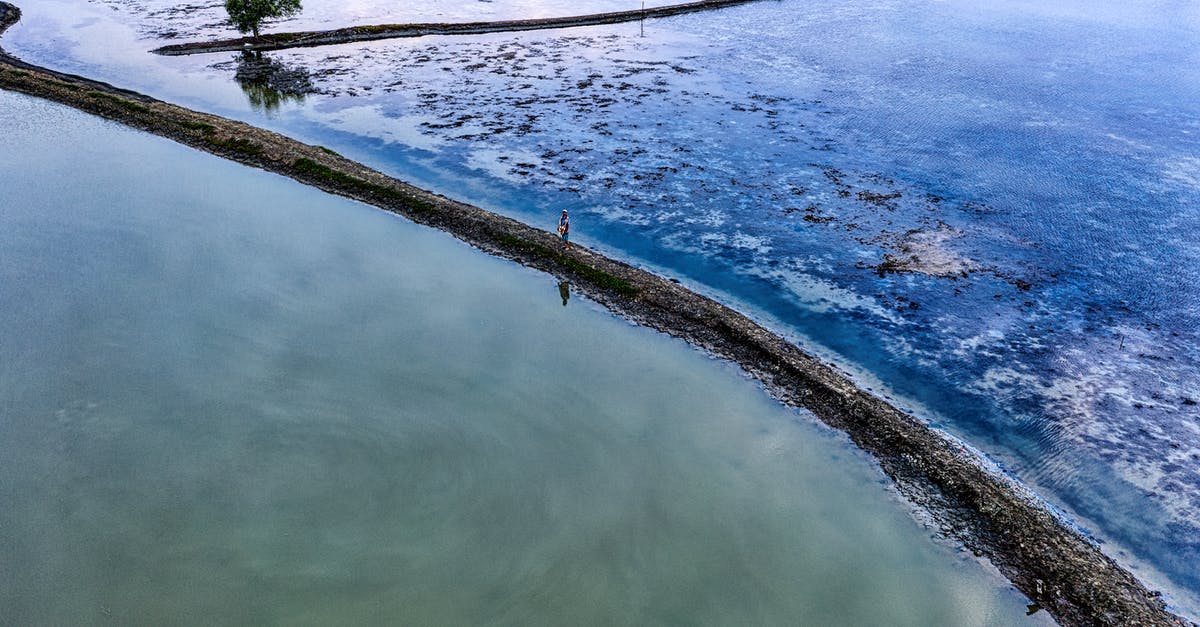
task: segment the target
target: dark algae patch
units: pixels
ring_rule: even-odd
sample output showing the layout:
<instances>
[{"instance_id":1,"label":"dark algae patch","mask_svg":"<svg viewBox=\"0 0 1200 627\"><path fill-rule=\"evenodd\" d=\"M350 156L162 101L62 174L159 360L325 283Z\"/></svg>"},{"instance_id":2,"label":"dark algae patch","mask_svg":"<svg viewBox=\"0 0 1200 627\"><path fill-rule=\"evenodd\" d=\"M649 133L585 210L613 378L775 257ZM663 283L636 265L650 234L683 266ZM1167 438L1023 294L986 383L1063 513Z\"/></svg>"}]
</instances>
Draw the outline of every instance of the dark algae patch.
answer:
<instances>
[{"instance_id":1,"label":"dark algae patch","mask_svg":"<svg viewBox=\"0 0 1200 627\"><path fill-rule=\"evenodd\" d=\"M872 454L908 499L930 511L946 533L991 561L1028 597L1064 625L1187 625L1168 611L1160 598L1022 487L989 467L950 438L878 397L856 387L849 378L736 311L663 278L582 248L568 255L556 250L557 236L502 216L422 190L316 147L256 127L162 102L90 79L47 70L0 52L0 87L64 104L213 153L370 203L440 229L486 251L558 275L571 275L572 285L626 318L682 339L743 367L783 403L806 408L830 426L845 431L862 449ZM0 33L19 18L17 8L0 0ZM893 202L886 194L863 199L870 204Z\"/></svg>"}]
</instances>

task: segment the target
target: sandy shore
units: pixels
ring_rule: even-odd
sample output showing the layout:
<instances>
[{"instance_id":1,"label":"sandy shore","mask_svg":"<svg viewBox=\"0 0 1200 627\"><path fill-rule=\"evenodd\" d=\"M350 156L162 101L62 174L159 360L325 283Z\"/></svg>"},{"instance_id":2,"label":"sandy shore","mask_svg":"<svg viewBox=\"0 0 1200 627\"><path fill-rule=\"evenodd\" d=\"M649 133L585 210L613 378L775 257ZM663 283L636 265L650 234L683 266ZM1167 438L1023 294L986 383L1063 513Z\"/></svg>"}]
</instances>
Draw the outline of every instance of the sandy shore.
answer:
<instances>
[{"instance_id":1,"label":"sandy shore","mask_svg":"<svg viewBox=\"0 0 1200 627\"><path fill-rule=\"evenodd\" d=\"M1186 621L1166 611L1162 599L1049 510L1036 496L948 437L855 385L848 377L736 311L660 277L577 246L561 252L557 236L508 218L414 187L326 150L239 122L191 110L82 77L58 73L20 61L0 51L0 87L68 105L251 166L274 172L333 193L353 198L447 232L484 251L553 274L625 318L682 339L740 365L785 404L807 408L826 423L847 433L860 447L873 454L902 492L916 504L930 511L944 532L990 560L1025 594L1065 625L1188 625ZM0 1L0 34L20 17L17 8Z\"/></svg>"},{"instance_id":2,"label":"sandy shore","mask_svg":"<svg viewBox=\"0 0 1200 627\"><path fill-rule=\"evenodd\" d=\"M551 18L481 22L365 25L331 30L265 34L258 37L245 37L233 39L168 45L155 49L155 53L172 56L229 51L260 51L339 44L364 41L434 35L471 35L501 32L511 32L612 24L672 16L715 9L747 3L756 0L701 0L694 2L636 10Z\"/></svg>"}]
</instances>

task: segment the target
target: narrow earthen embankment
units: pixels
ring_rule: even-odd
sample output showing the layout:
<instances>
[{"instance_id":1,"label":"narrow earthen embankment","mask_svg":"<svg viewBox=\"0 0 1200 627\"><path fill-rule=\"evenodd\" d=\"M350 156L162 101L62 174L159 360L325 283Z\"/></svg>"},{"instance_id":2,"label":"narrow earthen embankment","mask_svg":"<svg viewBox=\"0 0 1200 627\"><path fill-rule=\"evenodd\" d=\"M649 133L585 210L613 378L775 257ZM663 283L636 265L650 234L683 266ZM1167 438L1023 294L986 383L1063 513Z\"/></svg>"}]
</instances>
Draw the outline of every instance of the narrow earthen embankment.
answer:
<instances>
[{"instance_id":1,"label":"narrow earthen embankment","mask_svg":"<svg viewBox=\"0 0 1200 627\"><path fill-rule=\"evenodd\" d=\"M783 402L809 409L829 425L846 431L857 444L873 455L906 495L933 513L947 533L988 557L1022 591L1065 625L1185 625L1184 621L1166 611L1159 597L1047 510L1034 496L1003 476L987 470L982 461L945 436L858 387L845 376L737 312L660 277L580 247L562 253L554 235L497 214L410 186L329 151L236 121L197 112L82 77L53 72L19 61L0 50L0 88L18 91L71 106L251 166L278 173L330 192L365 202L447 232L487 252L559 276L610 309L634 321L678 337L743 366ZM0 33L20 16L16 8L0 1Z\"/></svg>"},{"instance_id":2,"label":"narrow earthen embankment","mask_svg":"<svg viewBox=\"0 0 1200 627\"><path fill-rule=\"evenodd\" d=\"M622 23L710 10L748 3L756 0L702 0L700 1L646 9L554 18L482 22L364 25L331 30L265 34L260 36L203 42L176 44L161 47L151 51L162 55L175 56L203 53L238 51L265 51L289 48L318 46L396 38L407 38L434 35L469 35L589 26Z\"/></svg>"}]
</instances>

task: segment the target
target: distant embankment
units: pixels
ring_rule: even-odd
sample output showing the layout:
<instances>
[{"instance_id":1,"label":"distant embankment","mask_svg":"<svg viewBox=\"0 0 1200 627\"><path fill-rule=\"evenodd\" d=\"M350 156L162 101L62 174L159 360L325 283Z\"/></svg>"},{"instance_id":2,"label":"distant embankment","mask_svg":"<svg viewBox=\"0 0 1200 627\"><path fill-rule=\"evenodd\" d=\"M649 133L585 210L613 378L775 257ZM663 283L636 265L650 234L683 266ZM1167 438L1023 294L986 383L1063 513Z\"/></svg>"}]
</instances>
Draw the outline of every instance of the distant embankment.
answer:
<instances>
[{"instance_id":1,"label":"distant embankment","mask_svg":"<svg viewBox=\"0 0 1200 627\"><path fill-rule=\"evenodd\" d=\"M740 365L784 403L810 410L824 422L847 433L864 450L872 454L905 495L931 512L947 534L987 557L1022 591L1064 625L1182 625L1187 623L1168 612L1158 596L1053 513L1029 491L988 466L979 456L936 429L856 386L849 377L738 312L667 279L578 246L564 252L556 235L469 204L422 190L322 148L240 122L198 112L83 77L55 72L13 58L0 50L0 87L57 102L241 163L283 175L324 190L361 201L446 232L489 253L558 276L618 314L684 340ZM0 0L0 33L20 17L16 8Z\"/></svg>"},{"instance_id":2,"label":"distant embankment","mask_svg":"<svg viewBox=\"0 0 1200 627\"><path fill-rule=\"evenodd\" d=\"M244 50L261 51L339 44L364 41L434 35L466 35L562 28L621 23L709 10L748 3L756 0L701 0L694 2L636 10L551 18L502 21L455 23L394 24L356 26L331 30L266 34L257 38L251 37L203 42L176 44L160 47L151 52L171 56Z\"/></svg>"}]
</instances>

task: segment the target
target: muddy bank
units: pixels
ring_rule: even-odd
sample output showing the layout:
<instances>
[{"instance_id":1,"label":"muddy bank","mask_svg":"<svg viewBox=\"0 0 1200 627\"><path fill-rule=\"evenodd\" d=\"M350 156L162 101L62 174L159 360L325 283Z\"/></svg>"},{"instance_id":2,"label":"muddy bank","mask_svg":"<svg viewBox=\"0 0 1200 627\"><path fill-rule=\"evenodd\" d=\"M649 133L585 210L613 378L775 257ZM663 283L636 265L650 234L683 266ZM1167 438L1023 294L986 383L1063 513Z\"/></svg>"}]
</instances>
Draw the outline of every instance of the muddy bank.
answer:
<instances>
[{"instance_id":1,"label":"muddy bank","mask_svg":"<svg viewBox=\"0 0 1200 627\"><path fill-rule=\"evenodd\" d=\"M364 25L331 30L265 34L259 36L204 42L174 44L154 49L155 53L171 56L205 53L250 50L264 51L300 47L307 47L396 38L418 37L432 35L468 35L550 29L622 23L652 18L659 18L749 3L756 0L703 0L695 2L637 10L552 18L482 22Z\"/></svg>"},{"instance_id":2,"label":"muddy bank","mask_svg":"<svg viewBox=\"0 0 1200 627\"><path fill-rule=\"evenodd\" d=\"M340 195L355 198L447 232L483 250L547 272L569 282L614 311L634 321L684 339L743 366L784 402L807 408L829 424L847 432L859 446L872 453L905 494L934 514L946 533L991 559L1023 592L1065 624L1176 625L1186 623L1166 611L1157 596L1048 511L1031 493L988 468L968 450L876 397L856 388L845 376L738 313L667 280L581 248L562 253L554 234L408 185L323 149L241 123L193 111L80 77L50 72L0 53L0 86L69 105L245 164L275 172ZM0 30L18 18L16 10L0 2Z\"/></svg>"}]
</instances>

